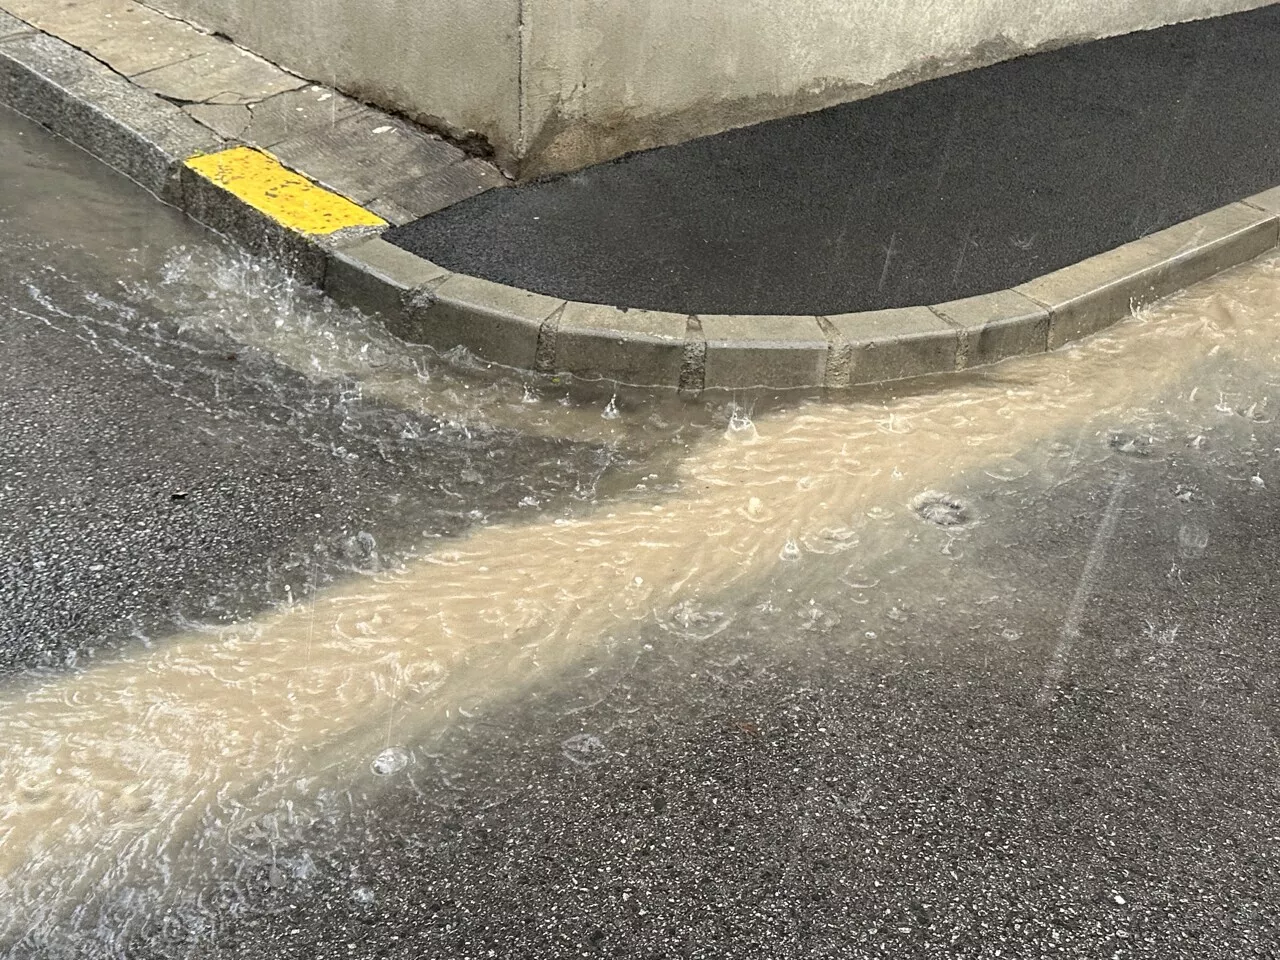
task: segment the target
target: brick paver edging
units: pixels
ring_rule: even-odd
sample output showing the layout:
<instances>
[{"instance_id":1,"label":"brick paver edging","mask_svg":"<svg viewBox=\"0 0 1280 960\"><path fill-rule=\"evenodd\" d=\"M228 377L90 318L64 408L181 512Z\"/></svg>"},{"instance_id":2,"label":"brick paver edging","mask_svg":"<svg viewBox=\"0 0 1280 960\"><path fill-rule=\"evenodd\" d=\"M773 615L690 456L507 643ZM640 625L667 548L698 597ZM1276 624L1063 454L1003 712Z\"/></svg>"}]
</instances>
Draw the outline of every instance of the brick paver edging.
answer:
<instances>
[{"instance_id":1,"label":"brick paver edging","mask_svg":"<svg viewBox=\"0 0 1280 960\"><path fill-rule=\"evenodd\" d=\"M235 147L173 104L137 86L88 54L0 11L0 101L78 145L196 219L260 254L276 258L336 299L380 316L395 335L446 350L462 346L487 362L528 370L698 393L706 389L755 387L832 389L964 369L1053 349L1112 324L1140 307L1275 248L1280 241L1280 186L1009 289L935 305L818 317L683 315L566 301L451 272L380 239L381 226L353 226L322 232L294 227L288 216L262 209L242 197L232 182L210 175L208 157Z\"/></svg>"}]
</instances>

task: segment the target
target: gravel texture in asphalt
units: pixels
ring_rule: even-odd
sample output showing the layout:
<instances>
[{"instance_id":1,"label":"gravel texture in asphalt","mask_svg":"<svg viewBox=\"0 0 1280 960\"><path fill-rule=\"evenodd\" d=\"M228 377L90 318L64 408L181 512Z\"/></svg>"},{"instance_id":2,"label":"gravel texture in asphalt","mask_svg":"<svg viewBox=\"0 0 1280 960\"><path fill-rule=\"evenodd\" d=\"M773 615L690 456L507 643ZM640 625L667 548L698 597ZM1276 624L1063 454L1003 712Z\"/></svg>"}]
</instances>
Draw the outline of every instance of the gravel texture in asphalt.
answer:
<instances>
[{"instance_id":1,"label":"gravel texture in asphalt","mask_svg":"<svg viewBox=\"0 0 1280 960\"><path fill-rule=\"evenodd\" d=\"M983 590L961 589L938 560L949 531L903 515L904 548L885 560L894 577L868 593L850 587L844 558L811 558L745 595L705 598L710 624L731 621L720 633L648 628L619 656L598 655L505 708L482 714L414 748L414 762L385 788L357 797L350 820L277 855L279 864L307 863L306 878L262 864L219 891L231 903L254 905L214 933L172 914L137 956L247 958L519 957L1144 958L1208 960L1273 957L1280 930L1280 759L1275 751L1280 664L1274 654L1280 534L1268 492L1247 480L1250 462L1280 438L1268 427L1253 450L1209 455L1171 442L1154 455L1107 450L1107 437L1091 438L1094 462L1048 493L991 483L970 487L965 501L978 517L950 547Z\"/></svg>"},{"instance_id":2,"label":"gravel texture in asphalt","mask_svg":"<svg viewBox=\"0 0 1280 960\"><path fill-rule=\"evenodd\" d=\"M165 315L151 303L169 251L211 243L207 233L73 148L9 113L0 111L0 223L6 234L0 284L0 671L67 663L106 643L169 632L189 621L223 622L292 599L345 574L378 570L427 537L452 534L539 503L568 502L621 458L603 446L540 438L407 412L364 397L356 383L306 377L211 330L195 316ZM232 301L207 308L252 309L259 305Z\"/></svg>"}]
</instances>

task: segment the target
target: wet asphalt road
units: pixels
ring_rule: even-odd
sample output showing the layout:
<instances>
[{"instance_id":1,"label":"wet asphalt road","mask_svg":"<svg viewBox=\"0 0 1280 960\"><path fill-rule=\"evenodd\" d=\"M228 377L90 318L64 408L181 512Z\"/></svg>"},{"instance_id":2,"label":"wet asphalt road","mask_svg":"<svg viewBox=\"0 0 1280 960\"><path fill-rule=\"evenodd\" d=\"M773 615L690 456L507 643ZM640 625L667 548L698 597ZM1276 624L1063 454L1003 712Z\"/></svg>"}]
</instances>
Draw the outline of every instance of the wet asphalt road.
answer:
<instances>
[{"instance_id":1,"label":"wet asphalt road","mask_svg":"<svg viewBox=\"0 0 1280 960\"><path fill-rule=\"evenodd\" d=\"M418 743L402 777L351 786L348 814L276 849L265 828L255 847L231 852L214 887L180 892L166 911L139 911L141 892L124 888L84 906L88 925L6 949L18 960L97 957L95 929L130 929L130 960L187 958L940 957L1274 958L1280 935L1280 659L1276 655L1280 526L1273 500L1280 429L1260 418L1229 438L1196 445L1170 425L1156 440L1119 421L1106 431L1040 439L1071 454L1050 484L955 476L972 524L944 529L900 510L901 549L876 561L912 594L870 588L839 554L780 565L748 591L701 597L700 616L643 624L508 703L497 702ZM402 444L402 411L338 402L343 385L312 381L131 304L139 319L83 297L107 289L127 258L59 250L67 228L111 177L82 168L60 147L17 148L34 131L6 118L0 150L42 183L49 235L27 239L42 256L6 261L0 293L0 474L5 500L2 644L8 667L57 660L144 621L160 642L177 611L217 620L262 605L320 556L336 573L374 561L358 533L372 533L378 551L471 521L433 494L461 457L487 481L463 503L500 516L528 492L511 477L535 462L539 496L572 498L576 475L600 470L601 451L495 433ZM139 194L138 236L166 243L187 229ZM5 219L29 212L30 192L0 194ZM361 456L335 457L333 442Z\"/></svg>"},{"instance_id":2,"label":"wet asphalt road","mask_svg":"<svg viewBox=\"0 0 1280 960\"><path fill-rule=\"evenodd\" d=\"M381 957L901 957L1274 958L1280 937L1280 662L1276 652L1280 529L1271 495L1248 480L1280 440L1267 428L1253 450L1212 457L1174 440L1154 454L1107 453L1108 435L1068 438L1101 455L1046 496L972 477L967 504L984 518L958 541L981 592L960 592L936 560L947 535L914 518L920 542L889 561L903 580L934 579L938 601L903 610L892 595L862 607L840 564L813 557L745 597L708 597L707 610L738 611L726 630L706 640L647 629L636 656L594 658L516 706L487 714L417 747L418 764L386 792L359 797L350 822L307 841L328 853L306 881L262 867L220 891L254 906L210 935L172 914L135 956L244 958ZM1078 633L1064 645L1064 627L1080 590Z\"/></svg>"},{"instance_id":3,"label":"wet asphalt road","mask_svg":"<svg viewBox=\"0 0 1280 960\"><path fill-rule=\"evenodd\" d=\"M455 270L565 298L674 312L815 315L935 303L1009 287L1280 183L1280 6L1174 26L1021 58L832 108L635 155L561 178L485 194L389 232L393 242Z\"/></svg>"},{"instance_id":4,"label":"wet asphalt road","mask_svg":"<svg viewBox=\"0 0 1280 960\"><path fill-rule=\"evenodd\" d=\"M8 113L0 114L0 218L7 246L0 271L0 671L66 663L107 643L170 633L184 622L223 622L296 598L340 576L379 569L427 537L452 535L521 510L520 500L569 503L621 458L615 450L492 430L405 413L361 396L358 384L308 379L251 349L187 326L154 310L145 289L129 289L118 281L138 263L183 243L210 243L205 232L70 148ZM108 237L86 238L84 218L97 209ZM79 234L87 249L66 242Z\"/></svg>"}]
</instances>

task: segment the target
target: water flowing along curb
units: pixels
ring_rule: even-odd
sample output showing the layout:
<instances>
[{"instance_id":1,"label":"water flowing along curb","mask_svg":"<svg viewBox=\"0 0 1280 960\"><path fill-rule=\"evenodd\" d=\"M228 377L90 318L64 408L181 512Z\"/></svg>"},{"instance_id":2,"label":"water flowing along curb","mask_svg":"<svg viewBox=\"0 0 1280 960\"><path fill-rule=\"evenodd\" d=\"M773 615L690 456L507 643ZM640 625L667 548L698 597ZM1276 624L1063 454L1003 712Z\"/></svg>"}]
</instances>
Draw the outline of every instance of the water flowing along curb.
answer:
<instances>
[{"instance_id":1,"label":"water flowing along curb","mask_svg":"<svg viewBox=\"0 0 1280 960\"><path fill-rule=\"evenodd\" d=\"M1059 347L1129 316L1133 310L1275 248L1280 241L1280 187L1270 189L1007 290L940 304L828 316L683 315L568 301L449 271L380 239L384 219L283 165L268 153L221 138L169 102L132 83L82 51L0 11L0 102L61 135L196 219L260 254L277 260L336 299L377 315L401 338L447 350L462 346L487 362L532 371L679 389L685 392L753 387L834 389L965 369Z\"/></svg>"}]
</instances>

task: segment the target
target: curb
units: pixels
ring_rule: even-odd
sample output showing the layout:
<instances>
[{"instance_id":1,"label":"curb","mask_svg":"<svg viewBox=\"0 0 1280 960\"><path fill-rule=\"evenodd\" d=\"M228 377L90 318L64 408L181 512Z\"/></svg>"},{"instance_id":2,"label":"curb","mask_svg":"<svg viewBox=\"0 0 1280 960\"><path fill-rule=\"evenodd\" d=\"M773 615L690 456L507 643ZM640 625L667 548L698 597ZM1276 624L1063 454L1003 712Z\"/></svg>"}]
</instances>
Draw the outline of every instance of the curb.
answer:
<instances>
[{"instance_id":1,"label":"curb","mask_svg":"<svg viewBox=\"0 0 1280 960\"><path fill-rule=\"evenodd\" d=\"M377 315L398 337L446 351L462 347L489 363L535 372L697 393L716 388L834 389L968 369L1020 355L1046 352L1129 317L1132 311L1280 245L1280 187L1259 193L1010 289L941 304L820 317L683 315L568 301L449 271L380 238L388 224L381 216L281 164L273 155L219 135L171 103L131 82L92 56L0 10L0 101L79 146L195 219L261 255L274 258L337 301Z\"/></svg>"}]
</instances>

